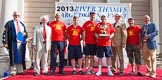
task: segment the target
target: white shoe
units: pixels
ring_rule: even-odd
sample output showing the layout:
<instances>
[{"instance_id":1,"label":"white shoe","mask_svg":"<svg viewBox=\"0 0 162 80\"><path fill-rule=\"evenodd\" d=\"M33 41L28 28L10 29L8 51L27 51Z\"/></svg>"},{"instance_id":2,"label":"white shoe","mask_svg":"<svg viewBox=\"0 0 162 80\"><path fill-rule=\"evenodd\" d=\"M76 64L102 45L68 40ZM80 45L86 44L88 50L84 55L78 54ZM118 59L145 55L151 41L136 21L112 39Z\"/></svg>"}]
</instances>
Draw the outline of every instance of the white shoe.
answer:
<instances>
[{"instance_id":1,"label":"white shoe","mask_svg":"<svg viewBox=\"0 0 162 80\"><path fill-rule=\"evenodd\" d=\"M10 74L12 76L16 76L16 71L11 71Z\"/></svg>"},{"instance_id":2,"label":"white shoe","mask_svg":"<svg viewBox=\"0 0 162 80\"><path fill-rule=\"evenodd\" d=\"M145 76L150 76L151 74L150 73L146 73Z\"/></svg>"},{"instance_id":3,"label":"white shoe","mask_svg":"<svg viewBox=\"0 0 162 80\"><path fill-rule=\"evenodd\" d=\"M154 75L150 75L150 77L155 78L156 78L156 77L155 73Z\"/></svg>"},{"instance_id":4,"label":"white shoe","mask_svg":"<svg viewBox=\"0 0 162 80\"><path fill-rule=\"evenodd\" d=\"M98 76L102 75L103 74L99 71L95 74Z\"/></svg>"},{"instance_id":5,"label":"white shoe","mask_svg":"<svg viewBox=\"0 0 162 80\"><path fill-rule=\"evenodd\" d=\"M114 75L110 69L108 72L108 76L114 76Z\"/></svg>"}]
</instances>

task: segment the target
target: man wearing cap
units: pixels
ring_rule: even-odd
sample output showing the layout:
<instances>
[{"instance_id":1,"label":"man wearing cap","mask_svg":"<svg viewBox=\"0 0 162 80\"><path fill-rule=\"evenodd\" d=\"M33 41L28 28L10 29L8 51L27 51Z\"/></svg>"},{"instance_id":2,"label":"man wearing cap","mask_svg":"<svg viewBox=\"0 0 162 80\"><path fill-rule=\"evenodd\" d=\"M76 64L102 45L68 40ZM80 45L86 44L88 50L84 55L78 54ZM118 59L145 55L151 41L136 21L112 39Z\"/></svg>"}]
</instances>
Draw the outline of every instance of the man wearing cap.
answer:
<instances>
[{"instance_id":1,"label":"man wearing cap","mask_svg":"<svg viewBox=\"0 0 162 80\"><path fill-rule=\"evenodd\" d=\"M94 74L93 65L94 67L94 55L96 55L96 39L94 34L95 32L95 27L97 24L97 22L95 22L95 13L94 12L90 12L90 20L86 21L83 25L83 47L84 45L83 51L85 52L83 52L85 56L85 62L86 70L86 74ZM89 56L90 58L90 73L88 70L88 66Z\"/></svg>"},{"instance_id":2,"label":"man wearing cap","mask_svg":"<svg viewBox=\"0 0 162 80\"><path fill-rule=\"evenodd\" d=\"M141 29L139 25L135 25L134 23L134 19L133 18L129 18L128 20L129 26L127 29L127 36L128 34L127 38L126 49L129 60L129 61L131 65L132 71L131 69L130 75L134 75L135 74L134 59L137 66L137 74L138 76L142 76L141 71L140 73L141 58L140 48L141 38Z\"/></svg>"},{"instance_id":3,"label":"man wearing cap","mask_svg":"<svg viewBox=\"0 0 162 80\"><path fill-rule=\"evenodd\" d=\"M113 53L112 62L112 70L114 73L117 72L117 56L119 56L120 70L120 75L124 75L124 66L123 51L124 46L125 48L126 43L127 33L126 28L126 24L121 22L120 20L122 16L120 13L116 13L114 17L115 21L116 21L113 25L115 29L114 37L112 39L112 49Z\"/></svg>"},{"instance_id":4,"label":"man wearing cap","mask_svg":"<svg viewBox=\"0 0 162 80\"><path fill-rule=\"evenodd\" d=\"M97 49L98 65L98 70L96 74L98 76L102 75L102 69L101 71L102 65L101 66L102 62L102 58L105 56L106 58L108 73L109 76L114 76L114 75L111 70L110 68L111 64L112 51L111 48L111 39L113 36L113 32L114 34L115 30L112 24L111 24L107 22L106 21L106 17L107 16L103 15L101 17L101 22L96 25L95 32L95 36L97 40Z\"/></svg>"}]
</instances>

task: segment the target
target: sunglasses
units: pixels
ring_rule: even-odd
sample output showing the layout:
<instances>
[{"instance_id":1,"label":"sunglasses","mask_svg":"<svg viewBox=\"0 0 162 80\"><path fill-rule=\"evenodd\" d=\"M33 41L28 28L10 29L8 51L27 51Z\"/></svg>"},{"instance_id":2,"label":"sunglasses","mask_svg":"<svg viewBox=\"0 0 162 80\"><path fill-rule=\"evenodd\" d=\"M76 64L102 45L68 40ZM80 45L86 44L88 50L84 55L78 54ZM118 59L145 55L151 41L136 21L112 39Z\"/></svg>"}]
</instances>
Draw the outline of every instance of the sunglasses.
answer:
<instances>
[{"instance_id":1,"label":"sunglasses","mask_svg":"<svg viewBox=\"0 0 162 80\"><path fill-rule=\"evenodd\" d=\"M19 15L12 15L15 16L21 16Z\"/></svg>"}]
</instances>

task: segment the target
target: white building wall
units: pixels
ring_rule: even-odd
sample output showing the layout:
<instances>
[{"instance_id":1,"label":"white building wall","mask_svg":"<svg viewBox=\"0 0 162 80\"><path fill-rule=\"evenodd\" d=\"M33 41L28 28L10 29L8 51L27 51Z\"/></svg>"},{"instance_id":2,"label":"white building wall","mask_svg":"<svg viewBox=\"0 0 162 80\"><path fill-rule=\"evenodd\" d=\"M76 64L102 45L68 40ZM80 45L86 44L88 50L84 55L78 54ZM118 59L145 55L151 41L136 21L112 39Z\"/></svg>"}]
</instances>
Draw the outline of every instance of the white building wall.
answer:
<instances>
[{"instance_id":1,"label":"white building wall","mask_svg":"<svg viewBox=\"0 0 162 80\"><path fill-rule=\"evenodd\" d=\"M159 0L159 17L158 15L159 19L159 39L160 37L159 42L161 43L159 43L161 55L160 53L161 58L162 56L162 33L161 35L162 31L162 0Z\"/></svg>"},{"instance_id":2,"label":"white building wall","mask_svg":"<svg viewBox=\"0 0 162 80\"><path fill-rule=\"evenodd\" d=\"M50 16L50 20L54 20L55 2L57 2L60 0L23 0L25 1L24 4L24 21L27 27L27 32L28 30L29 37L32 36L33 32L33 28L37 25L39 24L40 20L40 16L45 15L45 14Z\"/></svg>"},{"instance_id":3,"label":"white building wall","mask_svg":"<svg viewBox=\"0 0 162 80\"><path fill-rule=\"evenodd\" d=\"M24 4L24 0L0 0L0 9L1 7L0 12L1 10L0 16L1 14L0 21L0 64L1 62L0 66L1 64L0 69L0 75L1 75L5 72L3 71L8 71L9 67L9 56L8 52L6 48L2 47L3 46L2 41L2 34L4 30L4 26L6 22L13 19L13 12L15 11L19 11L21 16L20 15L21 19L21 21L24 16L23 17L24 12L23 14L24 11L23 6L24 8L23 2Z\"/></svg>"},{"instance_id":4,"label":"white building wall","mask_svg":"<svg viewBox=\"0 0 162 80\"><path fill-rule=\"evenodd\" d=\"M2 2L2 0L0 0L0 16L1 14ZM4 29L3 28L2 26L1 28L1 22L0 25L0 30ZM1 45L2 47L2 43L0 42L0 47ZM0 41L3 41L2 40L2 38L0 38ZM0 23L2 19L1 20L1 15L0 18ZM0 34L1 35L2 35L2 31Z\"/></svg>"},{"instance_id":5,"label":"white building wall","mask_svg":"<svg viewBox=\"0 0 162 80\"><path fill-rule=\"evenodd\" d=\"M98 3L106 3L107 0L73 0L73 2L85 2Z\"/></svg>"},{"instance_id":6,"label":"white building wall","mask_svg":"<svg viewBox=\"0 0 162 80\"><path fill-rule=\"evenodd\" d=\"M139 25L142 25L143 23L143 16L147 14L148 15L150 15L150 0L121 0L121 3L132 3L132 17L135 19L135 23Z\"/></svg>"}]
</instances>

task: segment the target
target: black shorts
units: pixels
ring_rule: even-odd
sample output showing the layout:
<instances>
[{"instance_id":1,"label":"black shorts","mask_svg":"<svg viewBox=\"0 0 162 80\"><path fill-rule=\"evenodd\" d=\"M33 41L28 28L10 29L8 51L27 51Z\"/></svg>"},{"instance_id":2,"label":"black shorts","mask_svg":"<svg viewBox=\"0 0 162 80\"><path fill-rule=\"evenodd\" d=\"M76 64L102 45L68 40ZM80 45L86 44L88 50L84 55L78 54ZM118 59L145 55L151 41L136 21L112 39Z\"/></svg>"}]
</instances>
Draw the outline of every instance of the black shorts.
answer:
<instances>
[{"instance_id":1,"label":"black shorts","mask_svg":"<svg viewBox=\"0 0 162 80\"><path fill-rule=\"evenodd\" d=\"M106 56L104 57L111 57L112 55L112 51L111 46L98 46L97 49L97 57L101 58L105 56L104 55ZM104 54L104 53L105 53L105 54Z\"/></svg>"},{"instance_id":2,"label":"black shorts","mask_svg":"<svg viewBox=\"0 0 162 80\"><path fill-rule=\"evenodd\" d=\"M84 46L83 49L83 54L86 55L96 55L96 46L97 48L96 44L86 44L85 48Z\"/></svg>"},{"instance_id":3,"label":"black shorts","mask_svg":"<svg viewBox=\"0 0 162 80\"><path fill-rule=\"evenodd\" d=\"M81 45L69 45L68 48L68 58L71 59L78 59L83 57L82 48L81 50Z\"/></svg>"}]
</instances>

